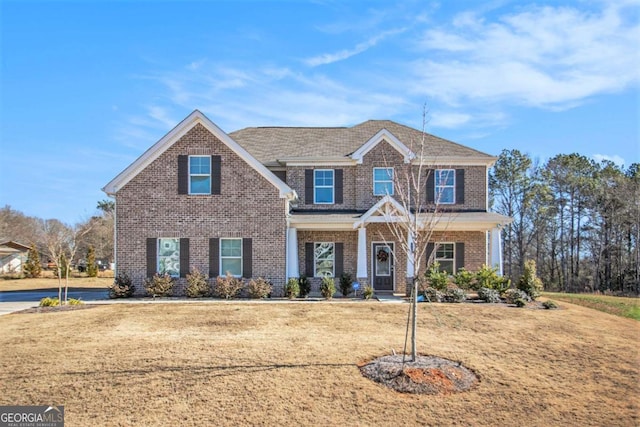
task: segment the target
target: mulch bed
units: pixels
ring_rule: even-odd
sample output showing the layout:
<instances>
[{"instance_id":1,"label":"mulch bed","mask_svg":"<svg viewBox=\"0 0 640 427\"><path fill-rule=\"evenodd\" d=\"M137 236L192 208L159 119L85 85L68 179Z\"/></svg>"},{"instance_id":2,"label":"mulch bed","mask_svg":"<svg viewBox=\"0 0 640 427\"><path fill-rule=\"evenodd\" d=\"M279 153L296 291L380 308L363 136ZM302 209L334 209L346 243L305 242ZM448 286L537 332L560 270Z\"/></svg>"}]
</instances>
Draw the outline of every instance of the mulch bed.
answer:
<instances>
[{"instance_id":1,"label":"mulch bed","mask_svg":"<svg viewBox=\"0 0 640 427\"><path fill-rule=\"evenodd\" d=\"M476 386L480 381L478 375L458 362L435 356L418 356L415 362L410 362L410 356L405 356L405 361L403 365L403 355L390 355L377 358L360 366L360 370L363 376L401 393L438 395L457 393L467 391Z\"/></svg>"},{"instance_id":2,"label":"mulch bed","mask_svg":"<svg viewBox=\"0 0 640 427\"><path fill-rule=\"evenodd\" d=\"M79 305L69 305L55 306L35 307L11 313L12 314L20 314L37 313L60 312L73 311L77 310L93 308L97 307L97 305L85 304L81 304Z\"/></svg>"}]
</instances>

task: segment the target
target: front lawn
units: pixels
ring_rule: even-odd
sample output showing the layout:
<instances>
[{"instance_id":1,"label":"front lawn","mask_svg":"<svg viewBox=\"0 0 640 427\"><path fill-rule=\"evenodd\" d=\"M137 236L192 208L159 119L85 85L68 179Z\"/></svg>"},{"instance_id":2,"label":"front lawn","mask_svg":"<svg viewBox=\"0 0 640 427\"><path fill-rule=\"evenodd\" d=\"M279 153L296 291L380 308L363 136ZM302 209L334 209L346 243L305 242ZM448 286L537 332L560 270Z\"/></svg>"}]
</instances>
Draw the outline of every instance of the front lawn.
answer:
<instances>
[{"instance_id":1,"label":"front lawn","mask_svg":"<svg viewBox=\"0 0 640 427\"><path fill-rule=\"evenodd\" d=\"M594 294L578 294L546 292L542 295L550 299L567 302L595 309L606 313L613 314L618 316L631 318L636 320L640 320L640 299L631 297L619 297Z\"/></svg>"},{"instance_id":2,"label":"front lawn","mask_svg":"<svg viewBox=\"0 0 640 427\"><path fill-rule=\"evenodd\" d=\"M47 289L58 289L58 279L48 274L47 277L35 278L13 279L0 279L0 292L5 291L23 291ZM73 277L69 279L69 288L107 288L113 284L113 277L98 277L94 278L84 277ZM62 279L62 286L65 287L65 279Z\"/></svg>"},{"instance_id":3,"label":"front lawn","mask_svg":"<svg viewBox=\"0 0 640 427\"><path fill-rule=\"evenodd\" d=\"M148 303L103 305L84 310L47 313L12 314L0 317L0 405L63 404L68 426L101 425L294 425L411 425L536 426L579 425L633 426L640 424L640 371L637 346L640 324L634 320L615 317L583 307L560 303L560 310L523 309L491 304L421 304L419 310L419 347L422 352L460 361L479 375L480 383L469 392L439 396L398 394L363 377L356 364L371 358L402 351L408 304L306 302L257 303L237 302Z\"/></svg>"}]
</instances>

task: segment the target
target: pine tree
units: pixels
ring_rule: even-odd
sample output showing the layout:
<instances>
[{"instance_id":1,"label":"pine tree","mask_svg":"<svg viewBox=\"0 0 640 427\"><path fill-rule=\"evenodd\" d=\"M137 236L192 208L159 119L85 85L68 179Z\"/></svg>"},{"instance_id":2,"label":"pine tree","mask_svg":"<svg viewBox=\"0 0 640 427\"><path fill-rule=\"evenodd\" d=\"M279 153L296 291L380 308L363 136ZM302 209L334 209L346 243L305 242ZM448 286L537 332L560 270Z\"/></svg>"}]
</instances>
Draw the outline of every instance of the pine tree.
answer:
<instances>
[{"instance_id":1,"label":"pine tree","mask_svg":"<svg viewBox=\"0 0 640 427\"><path fill-rule=\"evenodd\" d=\"M31 278L36 278L40 276L42 270L38 251L33 243L32 244L28 252L27 259L23 267L23 271L26 277Z\"/></svg>"},{"instance_id":2,"label":"pine tree","mask_svg":"<svg viewBox=\"0 0 640 427\"><path fill-rule=\"evenodd\" d=\"M89 277L97 277L98 273L98 269L96 264L95 251L94 247L93 246L89 246L87 252L86 261L87 263L86 270Z\"/></svg>"}]
</instances>

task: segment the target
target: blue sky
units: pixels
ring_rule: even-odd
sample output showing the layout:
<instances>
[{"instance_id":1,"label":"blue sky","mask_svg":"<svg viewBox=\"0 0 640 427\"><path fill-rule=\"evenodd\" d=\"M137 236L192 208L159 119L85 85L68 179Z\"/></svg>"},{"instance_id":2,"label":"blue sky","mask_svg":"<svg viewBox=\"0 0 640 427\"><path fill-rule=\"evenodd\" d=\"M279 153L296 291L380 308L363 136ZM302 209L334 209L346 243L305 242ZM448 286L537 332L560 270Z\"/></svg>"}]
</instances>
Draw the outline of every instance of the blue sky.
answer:
<instances>
[{"instance_id":1,"label":"blue sky","mask_svg":"<svg viewBox=\"0 0 640 427\"><path fill-rule=\"evenodd\" d=\"M350 126L369 119L389 119L421 129L423 105L429 110L427 131L497 156L503 148L517 148L543 161L556 154L577 152L596 159L608 158L625 165L640 161L640 1L501 1L285 1L52 1L4 0L0 2L1 71L0 150L0 203L34 216L76 223L95 213L96 202L107 197L99 190L196 107L226 132L257 125L303 126Z\"/></svg>"}]
</instances>

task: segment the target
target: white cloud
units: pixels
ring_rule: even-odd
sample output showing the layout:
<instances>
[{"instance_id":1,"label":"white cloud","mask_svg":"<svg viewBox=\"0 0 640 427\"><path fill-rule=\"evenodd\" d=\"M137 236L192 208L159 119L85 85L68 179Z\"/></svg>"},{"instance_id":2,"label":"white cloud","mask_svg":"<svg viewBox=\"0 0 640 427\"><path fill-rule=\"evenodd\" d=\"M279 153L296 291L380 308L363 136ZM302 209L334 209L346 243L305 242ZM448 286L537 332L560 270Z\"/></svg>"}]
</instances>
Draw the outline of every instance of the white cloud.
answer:
<instances>
[{"instance_id":1,"label":"white cloud","mask_svg":"<svg viewBox=\"0 0 640 427\"><path fill-rule=\"evenodd\" d=\"M619 166L624 166L625 164L625 159L618 155L616 155L592 154L592 158L597 162L608 161L610 161Z\"/></svg>"},{"instance_id":2,"label":"white cloud","mask_svg":"<svg viewBox=\"0 0 640 427\"><path fill-rule=\"evenodd\" d=\"M473 101L496 102L558 109L571 107L594 95L617 92L640 82L640 58L638 52L638 41L640 37L640 24L625 17L626 10L619 4L609 4L599 13L576 10L568 7L534 7L519 13L501 16L497 21L489 22L470 13L464 13L453 19L454 25L427 30L418 45L428 55L428 59L417 59L412 65L417 81L417 91L454 105L459 103Z\"/></svg>"}]
</instances>

